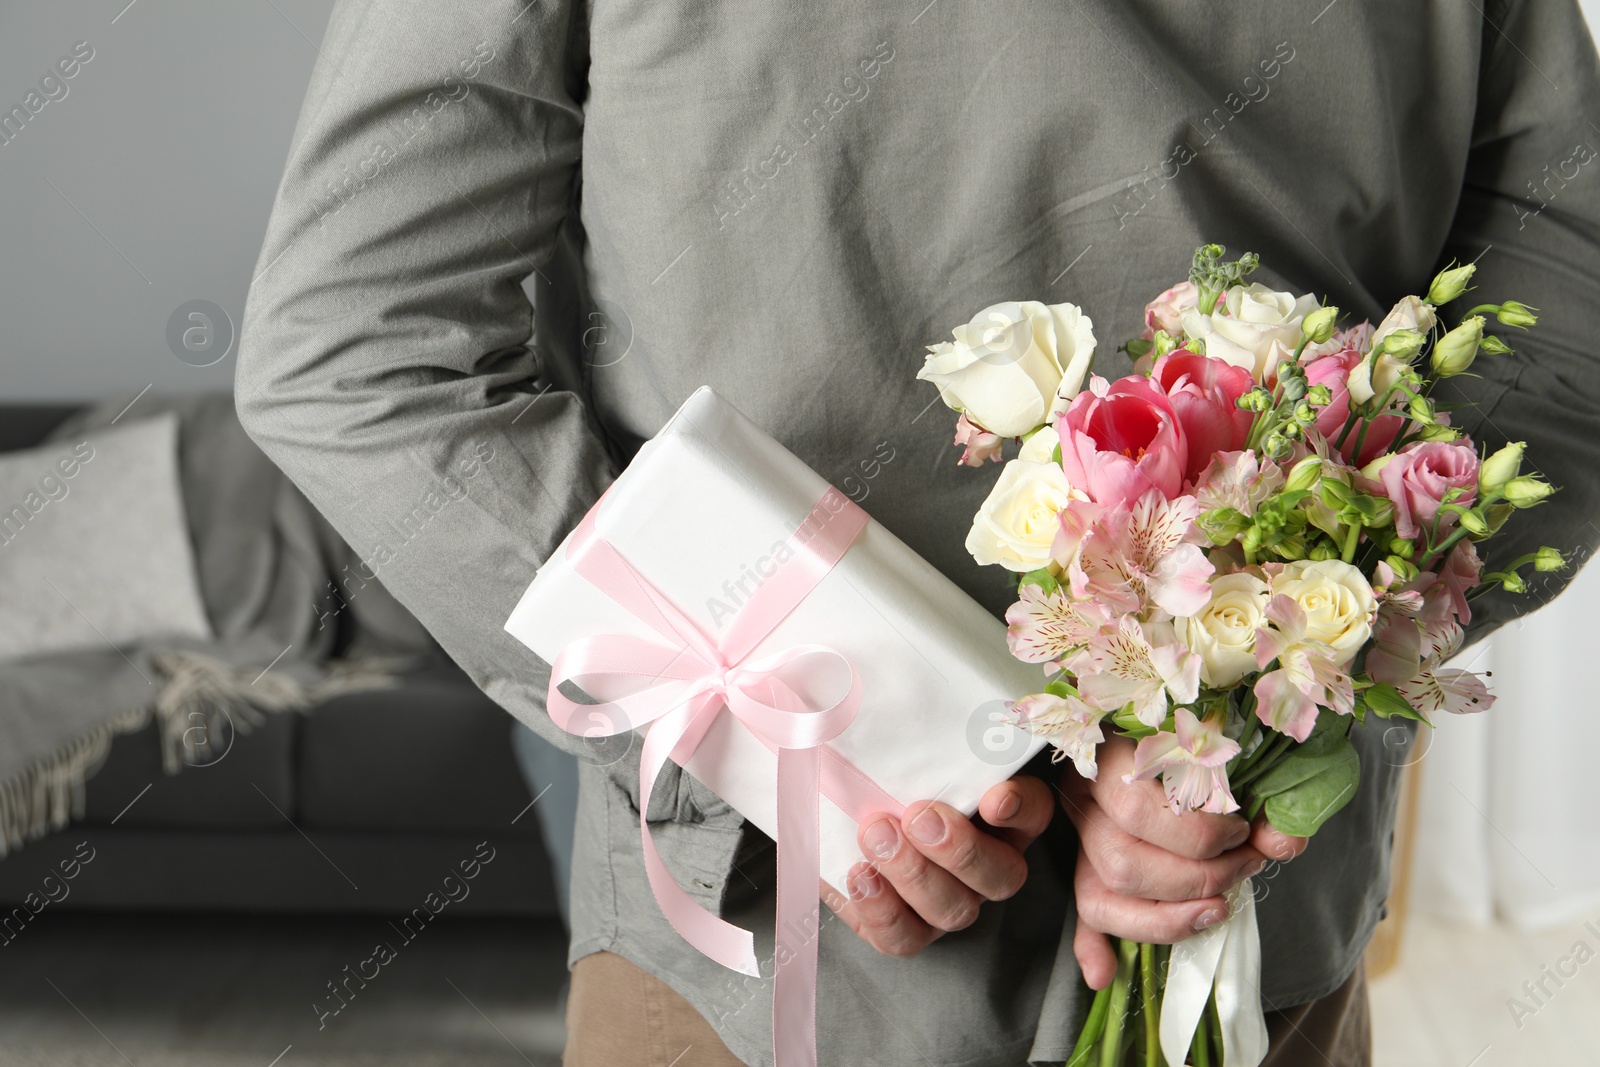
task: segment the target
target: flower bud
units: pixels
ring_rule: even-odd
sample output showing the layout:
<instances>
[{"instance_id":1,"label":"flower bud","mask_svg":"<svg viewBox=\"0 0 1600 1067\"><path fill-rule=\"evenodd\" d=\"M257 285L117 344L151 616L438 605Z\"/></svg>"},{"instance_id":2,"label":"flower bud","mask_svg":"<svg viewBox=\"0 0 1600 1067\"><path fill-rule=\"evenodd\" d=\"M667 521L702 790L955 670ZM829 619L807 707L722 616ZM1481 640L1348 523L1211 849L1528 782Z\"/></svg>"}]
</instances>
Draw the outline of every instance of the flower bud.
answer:
<instances>
[{"instance_id":1,"label":"flower bud","mask_svg":"<svg viewBox=\"0 0 1600 1067\"><path fill-rule=\"evenodd\" d=\"M1417 578L1419 572L1417 566L1409 560L1392 554L1386 561L1395 574L1397 581L1402 582L1409 582Z\"/></svg>"},{"instance_id":2,"label":"flower bud","mask_svg":"<svg viewBox=\"0 0 1600 1067\"><path fill-rule=\"evenodd\" d=\"M1416 329L1397 329L1386 336L1380 348L1383 352L1404 361L1409 361L1415 358L1421 350L1424 340L1424 335Z\"/></svg>"},{"instance_id":3,"label":"flower bud","mask_svg":"<svg viewBox=\"0 0 1600 1067\"><path fill-rule=\"evenodd\" d=\"M1439 340L1432 351L1432 367L1438 377L1449 377L1463 373L1469 369L1476 356L1483 337L1484 319L1480 316L1470 316Z\"/></svg>"},{"instance_id":4,"label":"flower bud","mask_svg":"<svg viewBox=\"0 0 1600 1067\"><path fill-rule=\"evenodd\" d=\"M1303 376L1280 377L1280 384L1284 399L1290 402L1297 402L1303 399L1307 391L1307 382Z\"/></svg>"},{"instance_id":5,"label":"flower bud","mask_svg":"<svg viewBox=\"0 0 1600 1067\"><path fill-rule=\"evenodd\" d=\"M1262 446L1265 453L1269 458L1275 461L1281 461L1289 456L1293 450L1293 443L1283 432L1275 431L1268 435Z\"/></svg>"},{"instance_id":6,"label":"flower bud","mask_svg":"<svg viewBox=\"0 0 1600 1067\"><path fill-rule=\"evenodd\" d=\"M1295 421L1303 426L1309 427L1317 421L1316 411L1308 401L1301 401L1294 409L1292 414Z\"/></svg>"},{"instance_id":7,"label":"flower bud","mask_svg":"<svg viewBox=\"0 0 1600 1067\"><path fill-rule=\"evenodd\" d=\"M1410 560L1415 554L1415 544L1411 541L1397 536L1390 541L1389 547L1390 553L1404 559Z\"/></svg>"},{"instance_id":8,"label":"flower bud","mask_svg":"<svg viewBox=\"0 0 1600 1067\"><path fill-rule=\"evenodd\" d=\"M1476 269L1475 264L1468 264L1440 272L1432 281L1427 296L1427 302L1436 306L1447 304L1461 296L1465 292Z\"/></svg>"},{"instance_id":9,"label":"flower bud","mask_svg":"<svg viewBox=\"0 0 1600 1067\"><path fill-rule=\"evenodd\" d=\"M1472 536L1479 538L1489 536L1490 530L1485 515L1480 509L1472 508L1462 513L1459 518L1460 525Z\"/></svg>"},{"instance_id":10,"label":"flower bud","mask_svg":"<svg viewBox=\"0 0 1600 1067\"><path fill-rule=\"evenodd\" d=\"M1497 320L1502 325L1518 328L1526 328L1536 325L1538 321L1537 309L1531 308L1516 301L1507 301L1500 305L1496 313Z\"/></svg>"},{"instance_id":11,"label":"flower bud","mask_svg":"<svg viewBox=\"0 0 1600 1067\"><path fill-rule=\"evenodd\" d=\"M1445 425L1435 423L1424 428L1419 435L1421 440L1429 442L1440 442L1447 443L1455 441L1461 437L1461 431Z\"/></svg>"},{"instance_id":12,"label":"flower bud","mask_svg":"<svg viewBox=\"0 0 1600 1067\"><path fill-rule=\"evenodd\" d=\"M1502 356L1514 354L1514 350L1504 343L1499 337L1492 335L1485 335L1480 348L1481 353L1493 356Z\"/></svg>"},{"instance_id":13,"label":"flower bud","mask_svg":"<svg viewBox=\"0 0 1600 1067\"><path fill-rule=\"evenodd\" d=\"M1562 570L1566 565L1565 557L1558 549L1548 546L1543 546L1535 553L1534 566L1535 570L1541 572L1553 572Z\"/></svg>"},{"instance_id":14,"label":"flower bud","mask_svg":"<svg viewBox=\"0 0 1600 1067\"><path fill-rule=\"evenodd\" d=\"M1489 506L1485 512L1491 533L1495 535L1516 510L1512 505L1503 502Z\"/></svg>"},{"instance_id":15,"label":"flower bud","mask_svg":"<svg viewBox=\"0 0 1600 1067\"><path fill-rule=\"evenodd\" d=\"M1326 384L1318 384L1310 388L1306 395L1306 400L1314 407L1325 407L1331 403L1332 397L1331 389Z\"/></svg>"},{"instance_id":16,"label":"flower bud","mask_svg":"<svg viewBox=\"0 0 1600 1067\"><path fill-rule=\"evenodd\" d=\"M1333 306L1323 306L1306 315L1302 323L1302 333L1312 343L1323 343L1330 340L1335 330L1339 309Z\"/></svg>"},{"instance_id":17,"label":"flower bud","mask_svg":"<svg viewBox=\"0 0 1600 1067\"><path fill-rule=\"evenodd\" d=\"M1556 488L1535 475L1520 475L1509 482L1502 488L1502 494L1508 503L1519 509L1535 506L1553 494Z\"/></svg>"},{"instance_id":18,"label":"flower bud","mask_svg":"<svg viewBox=\"0 0 1600 1067\"><path fill-rule=\"evenodd\" d=\"M1314 561L1326 561L1339 558L1339 554L1334 545L1325 539L1319 539L1311 548L1307 554L1307 558Z\"/></svg>"},{"instance_id":19,"label":"flower bud","mask_svg":"<svg viewBox=\"0 0 1600 1067\"><path fill-rule=\"evenodd\" d=\"M1436 421L1432 405L1426 397L1419 394L1412 399L1409 405L1409 413L1411 418L1424 426L1432 426Z\"/></svg>"},{"instance_id":20,"label":"flower bud","mask_svg":"<svg viewBox=\"0 0 1600 1067\"><path fill-rule=\"evenodd\" d=\"M1482 492L1487 495L1497 493L1503 489L1505 485L1518 475L1522 459L1526 446L1524 442L1512 442L1487 458L1480 467L1479 487Z\"/></svg>"},{"instance_id":21,"label":"flower bud","mask_svg":"<svg viewBox=\"0 0 1600 1067\"><path fill-rule=\"evenodd\" d=\"M1320 478L1322 460L1313 454L1297 462L1288 473L1284 491L1291 492L1310 489Z\"/></svg>"},{"instance_id":22,"label":"flower bud","mask_svg":"<svg viewBox=\"0 0 1600 1067\"><path fill-rule=\"evenodd\" d=\"M1515 572L1505 572L1500 575L1502 588L1506 591L1514 593L1526 593L1526 584L1519 574Z\"/></svg>"}]
</instances>

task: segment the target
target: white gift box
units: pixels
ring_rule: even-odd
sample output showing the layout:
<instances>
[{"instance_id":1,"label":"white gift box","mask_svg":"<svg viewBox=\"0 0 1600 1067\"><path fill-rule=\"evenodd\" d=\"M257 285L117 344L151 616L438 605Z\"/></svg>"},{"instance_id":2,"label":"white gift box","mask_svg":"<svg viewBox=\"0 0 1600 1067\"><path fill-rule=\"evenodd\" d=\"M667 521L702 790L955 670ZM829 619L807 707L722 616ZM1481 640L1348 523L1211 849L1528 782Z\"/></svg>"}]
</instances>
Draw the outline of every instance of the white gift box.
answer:
<instances>
[{"instance_id":1,"label":"white gift box","mask_svg":"<svg viewBox=\"0 0 1600 1067\"><path fill-rule=\"evenodd\" d=\"M862 684L861 711L830 747L903 805L935 798L971 816L984 792L1022 767L1045 743L1004 720L1005 703L1042 688L1043 674L1009 655L1003 624L896 537L872 520L837 564L748 657L750 661L791 646L813 644L834 647L854 664ZM596 531L713 640L771 566L774 551L789 539L828 488L828 483L709 388L700 388L634 459L598 507ZM649 639L655 632L578 574L566 560L566 541L537 573L504 628L547 662L574 639L613 634ZM684 767L768 835L776 837L777 755L729 713L718 717ZM821 875L842 892L849 869L862 859L854 820L825 797L820 802Z\"/></svg>"}]
</instances>

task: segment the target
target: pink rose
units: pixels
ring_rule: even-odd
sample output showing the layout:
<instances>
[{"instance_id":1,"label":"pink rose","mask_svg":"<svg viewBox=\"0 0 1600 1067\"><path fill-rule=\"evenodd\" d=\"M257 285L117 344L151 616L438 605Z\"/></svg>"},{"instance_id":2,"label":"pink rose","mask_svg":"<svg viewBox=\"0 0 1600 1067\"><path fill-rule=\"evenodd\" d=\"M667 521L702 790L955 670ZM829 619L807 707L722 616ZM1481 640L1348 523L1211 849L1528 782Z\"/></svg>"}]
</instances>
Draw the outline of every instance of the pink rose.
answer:
<instances>
[{"instance_id":1,"label":"pink rose","mask_svg":"<svg viewBox=\"0 0 1600 1067\"><path fill-rule=\"evenodd\" d=\"M1452 488L1463 491L1451 502L1469 507L1475 498L1479 461L1474 448L1461 443L1419 442L1407 446L1384 462L1378 473L1383 492L1393 504L1395 528L1398 535L1408 540L1414 539L1435 520L1445 496ZM1453 524L1446 515L1439 524L1441 534Z\"/></svg>"},{"instance_id":2,"label":"pink rose","mask_svg":"<svg viewBox=\"0 0 1600 1067\"><path fill-rule=\"evenodd\" d=\"M958 416L954 444L964 449L958 464L973 467L981 467L985 461L1000 462L1003 440L1000 436L989 432L970 421L965 413Z\"/></svg>"},{"instance_id":3,"label":"pink rose","mask_svg":"<svg viewBox=\"0 0 1600 1067\"><path fill-rule=\"evenodd\" d=\"M1235 402L1255 385L1248 370L1180 348L1163 357L1155 363L1151 377L1166 394L1183 429L1188 449L1185 477L1192 484L1217 453L1244 449L1255 415L1239 408Z\"/></svg>"},{"instance_id":4,"label":"pink rose","mask_svg":"<svg viewBox=\"0 0 1600 1067\"><path fill-rule=\"evenodd\" d=\"M1153 382L1141 376L1129 376L1109 385L1096 375L1088 389L1078 395L1055 425L1062 442L1062 465L1069 482L1099 504L1108 506L1125 502L1131 504L1153 488L1170 500L1181 494L1189 456L1184 431L1170 400Z\"/></svg>"},{"instance_id":5,"label":"pink rose","mask_svg":"<svg viewBox=\"0 0 1600 1067\"><path fill-rule=\"evenodd\" d=\"M1198 303L1198 289L1192 281L1184 281L1170 288L1148 304L1145 309L1146 329L1143 334L1144 340L1153 340L1155 331L1160 330L1175 338L1183 338L1182 316L1185 311L1196 307Z\"/></svg>"},{"instance_id":6,"label":"pink rose","mask_svg":"<svg viewBox=\"0 0 1600 1067\"><path fill-rule=\"evenodd\" d=\"M1332 354L1322 356L1305 365L1309 386L1326 385L1332 393L1331 403L1317 412L1316 429L1332 444L1338 440L1350 413L1350 398L1347 381L1350 372L1364 358L1358 348L1347 348ZM1402 425L1402 418L1396 415L1383 415L1376 419L1368 429L1359 457L1354 456L1356 440L1360 433L1360 426L1353 428L1340 449L1342 455L1356 466L1364 466L1383 454L1393 442Z\"/></svg>"}]
</instances>

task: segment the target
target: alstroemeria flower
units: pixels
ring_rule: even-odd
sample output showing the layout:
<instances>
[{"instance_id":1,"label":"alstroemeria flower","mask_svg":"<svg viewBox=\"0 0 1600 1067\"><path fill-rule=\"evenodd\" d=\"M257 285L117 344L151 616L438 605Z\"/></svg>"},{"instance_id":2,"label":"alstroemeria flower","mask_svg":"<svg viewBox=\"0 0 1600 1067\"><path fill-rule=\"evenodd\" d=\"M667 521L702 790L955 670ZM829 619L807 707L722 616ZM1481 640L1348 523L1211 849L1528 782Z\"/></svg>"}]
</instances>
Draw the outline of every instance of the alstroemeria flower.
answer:
<instances>
[{"instance_id":1,"label":"alstroemeria flower","mask_svg":"<svg viewBox=\"0 0 1600 1067\"><path fill-rule=\"evenodd\" d=\"M1210 596L1208 581L1215 569L1199 547L1189 542L1189 534L1200 512L1195 497L1185 496L1170 500L1151 490L1131 505L1118 505L1101 514L1080 545L1070 544L1075 528L1070 528L1064 513L1062 530L1052 550L1056 560L1071 559L1068 568L1074 595L1081 599L1098 599L1117 612L1145 614L1151 605L1172 616L1192 615L1203 608Z\"/></svg>"},{"instance_id":2,"label":"alstroemeria flower","mask_svg":"<svg viewBox=\"0 0 1600 1067\"><path fill-rule=\"evenodd\" d=\"M1227 814L1240 808L1230 792L1225 766L1240 750L1239 743L1222 734L1222 716L1213 716L1201 722L1188 708L1180 707L1175 712L1176 733L1161 732L1141 739L1136 746L1133 772L1125 778L1129 782L1161 776L1167 801L1175 814L1190 810Z\"/></svg>"},{"instance_id":3,"label":"alstroemeria flower","mask_svg":"<svg viewBox=\"0 0 1600 1067\"><path fill-rule=\"evenodd\" d=\"M1465 625L1471 622L1471 608L1466 595L1479 581L1483 564L1472 541L1464 539L1459 541L1441 569L1439 577L1448 591L1454 615L1460 624Z\"/></svg>"},{"instance_id":4,"label":"alstroemeria flower","mask_svg":"<svg viewBox=\"0 0 1600 1067\"><path fill-rule=\"evenodd\" d=\"M1013 708L1019 719L1019 724L1029 731L1050 741L1056 750L1053 761L1070 758L1081 776L1091 781L1097 779L1098 769L1096 759L1097 747L1105 739L1099 723L1105 714L1093 708L1077 697L1061 697L1049 693L1032 695L1016 702Z\"/></svg>"},{"instance_id":5,"label":"alstroemeria flower","mask_svg":"<svg viewBox=\"0 0 1600 1067\"><path fill-rule=\"evenodd\" d=\"M1441 668L1419 673L1414 679L1396 686L1402 695L1425 718L1442 711L1458 714L1474 713L1488 710L1496 699L1479 676L1471 671L1451 668Z\"/></svg>"},{"instance_id":6,"label":"alstroemeria flower","mask_svg":"<svg viewBox=\"0 0 1600 1067\"><path fill-rule=\"evenodd\" d=\"M1170 640L1152 643L1136 619L1124 615L1115 630L1095 636L1075 664L1081 694L1090 705L1111 714L1130 704L1136 719L1149 726L1158 727L1166 718L1170 701L1180 704L1194 701L1198 695L1201 660L1172 635Z\"/></svg>"},{"instance_id":7,"label":"alstroemeria flower","mask_svg":"<svg viewBox=\"0 0 1600 1067\"><path fill-rule=\"evenodd\" d=\"M1270 461L1264 467L1255 451L1224 451L1215 455L1200 476L1196 486L1195 495L1201 512L1225 507L1234 509L1246 516L1253 516L1258 506L1283 488L1285 481L1283 471Z\"/></svg>"},{"instance_id":8,"label":"alstroemeria flower","mask_svg":"<svg viewBox=\"0 0 1600 1067\"><path fill-rule=\"evenodd\" d=\"M1014 657L1026 663L1055 663L1086 646L1093 636L1109 625L1110 615L1106 608L1096 603L1071 601L1060 589L1048 593L1038 585L1025 585L1019 591L1019 599L1006 612L1008 645Z\"/></svg>"},{"instance_id":9,"label":"alstroemeria flower","mask_svg":"<svg viewBox=\"0 0 1600 1067\"><path fill-rule=\"evenodd\" d=\"M972 422L964 412L957 419L954 444L964 449L958 463L965 466L980 468L985 461L997 463L1001 461L1003 438L986 430Z\"/></svg>"},{"instance_id":10,"label":"alstroemeria flower","mask_svg":"<svg viewBox=\"0 0 1600 1067\"><path fill-rule=\"evenodd\" d=\"M1222 360L1179 349L1162 356L1155 364L1150 376L1167 396L1183 430L1188 450L1185 477L1192 483L1209 464L1214 454L1244 448L1256 414L1239 408L1235 402L1255 385L1249 372Z\"/></svg>"},{"instance_id":11,"label":"alstroemeria flower","mask_svg":"<svg viewBox=\"0 0 1600 1067\"><path fill-rule=\"evenodd\" d=\"M1092 376L1089 389L1078 394L1056 424L1062 447L1062 465L1069 481L1096 502L1108 506L1136 500L1153 488L1169 499L1182 493L1189 452L1181 423L1166 395L1147 378L1133 375L1108 384L1103 378Z\"/></svg>"},{"instance_id":12,"label":"alstroemeria flower","mask_svg":"<svg viewBox=\"0 0 1600 1067\"><path fill-rule=\"evenodd\" d=\"M1304 610L1287 595L1273 596L1266 613L1272 625L1258 631L1256 655L1259 667L1264 668L1276 658L1279 668L1261 675L1254 686L1258 716L1266 726L1304 742L1314 728L1321 705L1345 715L1354 711L1354 694L1350 677L1340 669L1334 649L1307 636L1307 619Z\"/></svg>"}]
</instances>

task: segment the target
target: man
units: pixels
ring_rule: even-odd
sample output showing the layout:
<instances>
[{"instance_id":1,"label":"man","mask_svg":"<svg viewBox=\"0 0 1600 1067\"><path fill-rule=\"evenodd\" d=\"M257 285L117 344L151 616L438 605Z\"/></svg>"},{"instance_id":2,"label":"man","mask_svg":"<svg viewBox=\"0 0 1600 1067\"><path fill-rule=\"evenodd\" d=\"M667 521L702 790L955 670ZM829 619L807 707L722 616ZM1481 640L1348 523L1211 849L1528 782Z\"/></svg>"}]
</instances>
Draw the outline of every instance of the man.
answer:
<instances>
[{"instance_id":1,"label":"man","mask_svg":"<svg viewBox=\"0 0 1600 1067\"><path fill-rule=\"evenodd\" d=\"M1481 291L1541 304L1545 321L1515 356L1486 362L1459 417L1487 444L1526 438L1563 493L1497 544L1509 556L1546 542L1586 551L1596 538L1585 517L1600 477L1600 384L1590 342L1600 324L1600 169L1592 167L1600 98L1594 50L1573 0L1320 0L1226 8L1175 2L779 4L486 0L453 7L347 0L336 6L292 149L245 319L237 392L244 423L486 692L546 736L586 757L575 858L569 1063L770 1064L770 982L733 974L700 957L668 928L645 885L637 834L637 750L620 741L585 751L541 714L549 672L500 628L534 571L645 438L698 386L709 383L831 481L860 480L881 442L896 456L865 484L870 512L995 612L1011 599L1003 577L965 557L962 535L990 480L958 469L930 389L913 380L925 346L998 299L1072 300L1096 318L1103 374L1124 369L1114 344L1138 331L1140 305L1183 274L1193 248L1208 240L1259 253L1277 287L1317 291L1358 319L1377 317L1451 258L1477 261ZM1123 784L1126 749L1109 749L1093 787L1045 767L995 788L972 823L942 805L913 805L905 821L862 828L867 866L821 930L820 1043L822 1063L992 1066L1065 1059L1086 1006L1082 988L1109 980L1106 933L1169 942L1218 919L1226 886L1306 844L1232 817L1164 814L1149 783ZM1398 764L1382 730L1360 730L1361 793L1295 862L1264 872L1262 998L1274 1032L1273 1064L1369 1062L1360 956L1383 904ZM702 786L670 768L648 813L669 866L695 897L770 942L772 847ZM539 345L521 280L539 275ZM1516 610L1508 601L1478 612L1480 634ZM468 487L456 500L438 490L447 477Z\"/></svg>"}]
</instances>

